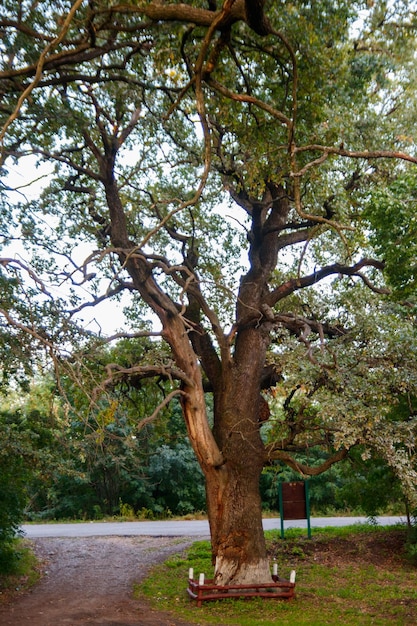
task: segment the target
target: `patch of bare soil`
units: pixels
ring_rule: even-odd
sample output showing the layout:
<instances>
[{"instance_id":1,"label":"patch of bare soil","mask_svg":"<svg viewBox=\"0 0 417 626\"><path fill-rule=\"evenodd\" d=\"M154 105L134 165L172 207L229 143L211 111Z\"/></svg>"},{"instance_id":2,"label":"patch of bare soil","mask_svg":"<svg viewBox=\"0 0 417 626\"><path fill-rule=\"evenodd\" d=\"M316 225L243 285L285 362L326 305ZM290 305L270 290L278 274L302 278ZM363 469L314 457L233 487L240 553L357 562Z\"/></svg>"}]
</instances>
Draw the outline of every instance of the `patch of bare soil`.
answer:
<instances>
[{"instance_id":1,"label":"patch of bare soil","mask_svg":"<svg viewBox=\"0 0 417 626\"><path fill-rule=\"evenodd\" d=\"M112 626L189 626L184 622L169 615L153 611L144 601L134 599L132 592L134 584L143 580L151 566L167 559L169 555L180 552L192 543L196 538L140 537L49 538L33 540L35 551L42 564L42 580L28 591L15 595L10 602L0 606L0 625L5 626L70 626L89 625Z\"/></svg>"},{"instance_id":2,"label":"patch of bare soil","mask_svg":"<svg viewBox=\"0 0 417 626\"><path fill-rule=\"evenodd\" d=\"M358 567L373 565L388 571L398 568L404 569L412 566L407 563L405 556L406 530L402 529L394 529L376 533L368 532L356 533L351 536L326 538L318 534L311 539L303 538L288 542L276 541L270 549L271 555L282 554L286 561L295 565L299 562L311 562L325 565L329 567L338 567L341 563Z\"/></svg>"}]
</instances>

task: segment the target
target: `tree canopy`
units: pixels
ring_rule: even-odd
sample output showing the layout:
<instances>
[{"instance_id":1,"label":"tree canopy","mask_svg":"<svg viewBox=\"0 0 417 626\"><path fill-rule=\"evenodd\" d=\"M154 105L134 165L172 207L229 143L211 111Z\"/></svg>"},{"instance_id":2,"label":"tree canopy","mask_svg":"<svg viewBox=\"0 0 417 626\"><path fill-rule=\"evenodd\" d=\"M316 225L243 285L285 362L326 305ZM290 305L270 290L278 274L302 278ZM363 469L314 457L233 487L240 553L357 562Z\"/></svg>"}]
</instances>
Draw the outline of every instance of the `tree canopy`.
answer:
<instances>
[{"instance_id":1,"label":"tree canopy","mask_svg":"<svg viewBox=\"0 0 417 626\"><path fill-rule=\"evenodd\" d=\"M159 406L178 396L190 440L205 477L217 581L265 579L266 561L260 516L259 479L263 465L283 461L306 475L322 472L360 443L374 448L396 471L411 502L415 496L415 303L414 186L417 157L415 149L415 6L413 2L274 2L234 0L183 3L143 2L114 4L106 0L30 3L5 0L0 11L2 65L0 70L2 169L24 168L29 156L50 169L40 197L25 197L25 186L3 179L2 234L4 246L23 240L24 252L2 258L3 318L11 334L27 333L48 351L57 371L76 374L84 351L105 338L82 322L87 310L124 294L131 339L146 336L161 338L169 349L145 351L135 364L108 363L102 380L90 394L91 407L113 385L153 376L172 384ZM299 462L297 453L317 444L327 450L328 458L317 466ZM402 403L408 407L406 419L393 418L389 407ZM213 394L213 421L208 417L205 395ZM270 418L274 403L281 404L275 421ZM389 288L396 289L397 304L389 297Z\"/></svg>"}]
</instances>

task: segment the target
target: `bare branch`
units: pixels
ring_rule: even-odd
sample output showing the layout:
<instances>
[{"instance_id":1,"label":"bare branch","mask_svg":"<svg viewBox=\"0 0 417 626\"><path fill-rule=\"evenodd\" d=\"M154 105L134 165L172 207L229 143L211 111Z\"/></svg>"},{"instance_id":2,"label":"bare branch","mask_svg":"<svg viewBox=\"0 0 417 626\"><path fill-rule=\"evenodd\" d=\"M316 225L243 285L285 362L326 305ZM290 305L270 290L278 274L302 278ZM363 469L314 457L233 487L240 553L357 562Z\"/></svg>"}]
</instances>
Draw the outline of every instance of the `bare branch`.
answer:
<instances>
[{"instance_id":1,"label":"bare branch","mask_svg":"<svg viewBox=\"0 0 417 626\"><path fill-rule=\"evenodd\" d=\"M126 332L122 332L114 333L113 335L106 337L105 342L109 343L112 341L120 339L134 339L138 338L157 337L161 337L161 332L155 331L137 331L132 333Z\"/></svg>"},{"instance_id":2,"label":"bare branch","mask_svg":"<svg viewBox=\"0 0 417 626\"><path fill-rule=\"evenodd\" d=\"M316 476L321 474L330 468L334 464L346 458L349 453L349 449L343 448L325 460L324 462L317 466L309 466L298 461L289 453L280 449L278 443L273 443L265 448L265 462L277 461L281 461L296 471L305 476Z\"/></svg>"},{"instance_id":3,"label":"bare branch","mask_svg":"<svg viewBox=\"0 0 417 626\"><path fill-rule=\"evenodd\" d=\"M169 393L164 399L156 408L152 414L143 419L138 423L136 428L138 432L143 429L146 425L150 423L156 419L163 408L165 408L173 398L179 395L184 395L184 392L180 389L176 389Z\"/></svg>"},{"instance_id":4,"label":"bare branch","mask_svg":"<svg viewBox=\"0 0 417 626\"><path fill-rule=\"evenodd\" d=\"M7 267L9 265L13 266L17 266L26 272L32 278L36 285L40 288L41 292L48 296L49 298L53 299L53 297L46 287L45 284L35 273L29 266L17 259L13 258L0 258L0 263L3 267Z\"/></svg>"},{"instance_id":5,"label":"bare branch","mask_svg":"<svg viewBox=\"0 0 417 626\"><path fill-rule=\"evenodd\" d=\"M387 294L390 292L386 289L377 287L371 283L369 279L359 271L366 267L373 267L379 270L384 268L383 262L372 259L363 259L352 266L348 266L337 263L327 266L318 270L307 276L294 278L284 283L272 291L269 295L267 301L268 306L272 306L282 299L298 290L315 284L321 280L331 275L337 274L349 276L358 276L362 280L374 291L378 293Z\"/></svg>"},{"instance_id":6,"label":"bare branch","mask_svg":"<svg viewBox=\"0 0 417 626\"><path fill-rule=\"evenodd\" d=\"M103 389L107 387L111 387L123 380L128 380L133 377L138 377L149 378L157 376L162 377L168 380L180 380L190 387L194 386L193 381L180 369L170 365L147 365L125 368L115 363L106 365L106 370L108 378L103 381L99 388L99 389Z\"/></svg>"},{"instance_id":7,"label":"bare branch","mask_svg":"<svg viewBox=\"0 0 417 626\"><path fill-rule=\"evenodd\" d=\"M178 21L188 23L193 23L200 26L205 26L210 27L215 20L218 28L224 28L227 22L239 20L245 20L245 5L243 0L237 0L231 3L231 10L224 15L222 11L214 12L210 10L193 7L188 4L181 3L175 4L167 4L155 1L145 5L138 4L134 5L121 4L112 6L102 12L127 13L138 13L145 16L154 21Z\"/></svg>"},{"instance_id":8,"label":"bare branch","mask_svg":"<svg viewBox=\"0 0 417 626\"><path fill-rule=\"evenodd\" d=\"M56 350L56 346L42 329L37 329L33 326L29 326L20 322L16 320L11 316L9 312L4 309L0 308L0 315L2 315L10 326L29 335L38 341L43 345L48 348L51 352Z\"/></svg>"},{"instance_id":9,"label":"bare branch","mask_svg":"<svg viewBox=\"0 0 417 626\"><path fill-rule=\"evenodd\" d=\"M333 155L356 159L391 159L402 160L416 164L417 162L417 157L402 152L386 150L371 150L353 151L347 150L342 147L335 147L323 146L319 144L310 144L312 145L298 147L294 147L294 154L310 151L319 151L324 153L322 157L308 164L302 169L298 171L292 171L291 176L295 178L303 176L309 168L324 161L329 155Z\"/></svg>"},{"instance_id":10,"label":"bare branch","mask_svg":"<svg viewBox=\"0 0 417 626\"><path fill-rule=\"evenodd\" d=\"M248 94L242 94L233 92L223 85L219 83L211 77L205 77L205 80L210 87L215 91L234 101L247 103L255 105L260 109L268 113L273 117L289 128L292 128L292 121L280 111L255 97Z\"/></svg>"}]
</instances>

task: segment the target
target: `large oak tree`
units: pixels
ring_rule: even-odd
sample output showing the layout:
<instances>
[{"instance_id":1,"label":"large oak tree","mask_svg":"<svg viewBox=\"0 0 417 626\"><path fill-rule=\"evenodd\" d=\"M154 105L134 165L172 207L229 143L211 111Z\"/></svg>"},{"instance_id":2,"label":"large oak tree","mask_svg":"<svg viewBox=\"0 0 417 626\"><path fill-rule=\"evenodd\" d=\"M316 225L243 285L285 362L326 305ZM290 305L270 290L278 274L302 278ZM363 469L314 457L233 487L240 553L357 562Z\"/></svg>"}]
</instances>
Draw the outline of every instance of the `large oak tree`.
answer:
<instances>
[{"instance_id":1,"label":"large oak tree","mask_svg":"<svg viewBox=\"0 0 417 626\"><path fill-rule=\"evenodd\" d=\"M4 241L24 240L25 250L18 258L3 256L4 272L27 273L27 281L13 284L25 306L2 306L3 317L17 332L28 331L56 356L57 345L68 349L82 312L105 299L131 294L129 313L135 336L147 334L162 338L169 347L167 358L147 356L134 365L110 364L100 388L153 375L171 380L172 390L163 403L178 395L192 446L204 473L217 583L266 581L270 577L262 527L259 480L263 465L283 461L306 475L317 474L347 455L350 447L364 441L378 443L377 449L412 482L411 449L397 448L392 423L371 428L371 416L380 411L381 399L368 393L331 414L329 397L342 397L353 368L355 385L366 370L381 373L386 360L366 357L351 314L341 299L328 303L340 282L361 283L375 293L384 294L383 257L374 258L368 237L375 225L375 191L416 166L414 96L415 21L412 3L314 2L273 2L234 0L178 3L138 1L118 4L104 0L51 1L4 0L0 15L2 59L0 71L2 167L26 168L25 155L54 166L39 199L26 199L24 186L2 203ZM263 437L262 426L269 419L268 391L284 380L288 347L300 362L315 370L315 375L292 385L283 404L286 423ZM329 458L319 466L299 465L296 451L316 445L325 446ZM213 394L214 420L208 419L206 393ZM362 373L346 355L356 354ZM56 366L71 367L71 359L61 359ZM321 390L323 411L313 397Z\"/></svg>"}]
</instances>

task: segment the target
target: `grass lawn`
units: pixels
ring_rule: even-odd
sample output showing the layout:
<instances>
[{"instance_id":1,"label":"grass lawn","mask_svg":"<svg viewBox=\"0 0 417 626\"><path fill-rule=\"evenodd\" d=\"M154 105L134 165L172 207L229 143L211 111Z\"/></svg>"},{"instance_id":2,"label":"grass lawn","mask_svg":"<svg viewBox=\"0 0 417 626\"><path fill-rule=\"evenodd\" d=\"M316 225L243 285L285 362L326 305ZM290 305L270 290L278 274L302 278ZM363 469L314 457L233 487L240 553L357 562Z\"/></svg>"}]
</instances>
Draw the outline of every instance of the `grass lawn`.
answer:
<instances>
[{"instance_id":1,"label":"grass lawn","mask_svg":"<svg viewBox=\"0 0 417 626\"><path fill-rule=\"evenodd\" d=\"M208 577L212 577L213 571L210 559L210 547L208 542L197 542L185 553L176 555L153 570L150 576L137 588L137 593L147 598L155 609L170 611L187 622L201 625L280 626L369 625L395 624L399 626L417 626L417 567L408 561L405 554L406 529L397 527L378 527L367 525L333 529L314 529L312 539L308 540L303 530L286 531L285 539L281 540L279 531L268 531L266 535L271 562L276 559L280 576L289 578L290 570L295 569L297 573L295 600L230 599L204 603L200 609L190 600L185 592L189 568L193 566L196 578L201 571Z\"/></svg>"}]
</instances>

